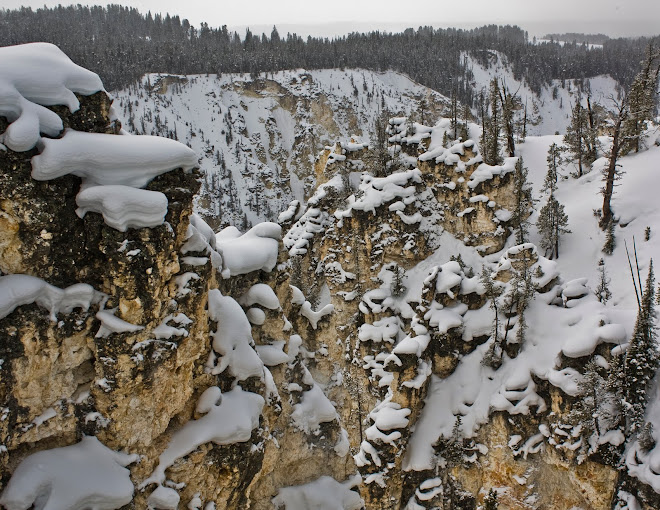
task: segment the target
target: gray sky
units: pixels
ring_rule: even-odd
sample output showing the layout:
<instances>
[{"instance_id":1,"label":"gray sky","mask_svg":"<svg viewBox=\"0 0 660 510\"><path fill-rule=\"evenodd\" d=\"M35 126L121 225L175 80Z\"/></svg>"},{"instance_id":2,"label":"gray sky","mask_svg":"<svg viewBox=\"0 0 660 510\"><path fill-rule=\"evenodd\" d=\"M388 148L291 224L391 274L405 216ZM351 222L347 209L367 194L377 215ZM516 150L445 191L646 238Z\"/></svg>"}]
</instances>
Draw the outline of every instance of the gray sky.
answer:
<instances>
[{"instance_id":1,"label":"gray sky","mask_svg":"<svg viewBox=\"0 0 660 510\"><path fill-rule=\"evenodd\" d=\"M147 11L176 14L197 26L203 21L214 27L224 25L243 33L246 26L253 27L254 33L269 32L274 23L282 34L294 31L301 35L340 35L356 30L382 29L396 31L410 26L431 25L438 27L455 26L467 28L488 23L520 25L532 35L540 36L547 32L602 32L612 36L654 35L660 33L660 0L473 0L469 3L443 0L335 0L328 2L313 0L251 0L247 1L225 0L111 0L100 2L53 0L0 0L0 8L14 8L22 6L40 7L44 5L71 4L118 3Z\"/></svg>"}]
</instances>

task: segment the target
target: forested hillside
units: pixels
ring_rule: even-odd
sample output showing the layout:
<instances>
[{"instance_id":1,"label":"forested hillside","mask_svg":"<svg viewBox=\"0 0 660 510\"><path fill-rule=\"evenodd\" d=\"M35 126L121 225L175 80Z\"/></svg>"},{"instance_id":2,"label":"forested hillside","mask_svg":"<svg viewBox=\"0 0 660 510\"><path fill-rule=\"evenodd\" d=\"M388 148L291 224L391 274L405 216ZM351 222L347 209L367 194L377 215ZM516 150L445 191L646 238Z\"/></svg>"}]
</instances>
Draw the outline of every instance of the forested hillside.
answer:
<instances>
[{"instance_id":1,"label":"forested hillside","mask_svg":"<svg viewBox=\"0 0 660 510\"><path fill-rule=\"evenodd\" d=\"M612 39L604 41L601 48L578 44L532 44L524 30L518 27L490 25L471 30L422 27L395 34L378 32L359 34L355 33L333 39L303 38L295 34L279 34L275 26L271 34L231 33L226 27L214 28L204 23L198 28L176 16L144 15L136 9L116 5L90 7L74 6L38 9L0 10L0 46L42 41L55 43L81 65L98 73L109 90L122 88L149 72L185 74L218 73L259 73L298 68L315 69L351 67L379 71L390 69L408 74L414 80L448 96L455 95L463 103L474 105L476 98L471 83L473 77L464 57L466 52L487 66L491 50L497 50L507 56L517 80L524 78L530 88L538 93L543 85L554 79L577 79L609 74L624 86L631 82L648 41L644 39Z\"/></svg>"}]
</instances>

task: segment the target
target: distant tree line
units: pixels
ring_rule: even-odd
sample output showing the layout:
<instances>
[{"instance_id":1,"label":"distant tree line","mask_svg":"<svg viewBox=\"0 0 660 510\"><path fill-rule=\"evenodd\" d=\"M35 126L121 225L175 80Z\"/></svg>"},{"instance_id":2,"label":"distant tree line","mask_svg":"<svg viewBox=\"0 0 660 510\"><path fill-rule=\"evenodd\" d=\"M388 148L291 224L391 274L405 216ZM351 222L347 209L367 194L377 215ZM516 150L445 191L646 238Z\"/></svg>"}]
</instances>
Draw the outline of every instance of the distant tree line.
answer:
<instances>
[{"instance_id":1,"label":"distant tree line","mask_svg":"<svg viewBox=\"0 0 660 510\"><path fill-rule=\"evenodd\" d=\"M197 29L177 16L142 14L137 9L116 5L90 6L60 6L52 8L0 10L0 46L38 41L53 42L79 64L98 73L110 90L124 87L148 72L183 74L219 73L250 73L254 76L286 69L359 68L380 71L389 69L405 73L420 83L472 106L477 102L472 85L473 77L464 56L466 52L486 67L493 61L493 50L506 54L517 79L523 78L535 92L553 79L586 78L601 74L611 74L624 88L632 82L647 44L645 39L611 39L603 41L603 47L591 49L585 44L569 43L562 45L555 43L533 44L528 41L527 33L518 27L489 25L470 30L421 27L394 34L381 32L355 33L333 39L308 37L304 39L296 34L280 35L275 27L270 34L254 34L248 29L244 35L228 31L227 27L213 28L204 23Z\"/></svg>"},{"instance_id":2,"label":"distant tree line","mask_svg":"<svg viewBox=\"0 0 660 510\"><path fill-rule=\"evenodd\" d=\"M610 40L609 36L601 33L595 34L587 34L570 32L568 33L554 33L546 34L542 39L554 41L573 42L579 44L603 44Z\"/></svg>"}]
</instances>

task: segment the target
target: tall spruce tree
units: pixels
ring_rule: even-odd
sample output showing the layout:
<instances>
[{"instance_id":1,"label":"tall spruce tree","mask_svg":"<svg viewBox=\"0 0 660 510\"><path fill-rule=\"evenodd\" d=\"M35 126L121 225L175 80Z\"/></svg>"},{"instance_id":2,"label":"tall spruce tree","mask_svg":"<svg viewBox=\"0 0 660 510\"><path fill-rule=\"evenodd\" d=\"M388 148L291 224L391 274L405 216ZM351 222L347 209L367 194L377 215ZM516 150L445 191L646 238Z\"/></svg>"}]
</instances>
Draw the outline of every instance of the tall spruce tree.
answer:
<instances>
[{"instance_id":1,"label":"tall spruce tree","mask_svg":"<svg viewBox=\"0 0 660 510\"><path fill-rule=\"evenodd\" d=\"M522 257L519 261L518 267L513 272L513 276L508 283L506 292L503 297L503 304L501 305L504 310L507 317L507 323L504 329L505 332L501 342L502 347L505 348L511 344L516 344L518 350L521 348L525 339L525 334L528 327L525 314L530 301L534 298L535 289L530 268L533 263L527 255L529 250L523 249L521 252ZM517 325L515 341L511 341L508 337L508 333L513 327L512 320L515 315L517 318L515 324ZM507 351L507 352L513 358L518 351Z\"/></svg>"},{"instance_id":2,"label":"tall spruce tree","mask_svg":"<svg viewBox=\"0 0 660 510\"><path fill-rule=\"evenodd\" d=\"M580 434L582 441L580 452L585 456L590 453L590 440L593 435L600 436L602 431L608 431L608 422L602 412L603 404L608 395L605 392L605 378L600 374L605 371L592 359L587 364L582 378L579 383L578 387L580 398L575 404L569 415L569 421L575 426L579 426Z\"/></svg>"},{"instance_id":3,"label":"tall spruce tree","mask_svg":"<svg viewBox=\"0 0 660 510\"><path fill-rule=\"evenodd\" d=\"M481 363L497 370L501 365L502 356L503 352L500 343L499 298L502 294L504 289L501 283L495 282L489 269L484 264L480 276L480 282L483 286L485 291L484 296L490 301L489 306L493 313L492 335L491 333L492 342L491 346L485 354Z\"/></svg>"},{"instance_id":4,"label":"tall spruce tree","mask_svg":"<svg viewBox=\"0 0 660 510\"><path fill-rule=\"evenodd\" d=\"M597 159L598 139L598 133L603 120L602 116L599 112L603 110L602 106L597 103L592 103L590 95L587 95L587 106L588 128L585 139L586 150L585 155L586 160L591 164Z\"/></svg>"},{"instance_id":5,"label":"tall spruce tree","mask_svg":"<svg viewBox=\"0 0 660 510\"><path fill-rule=\"evenodd\" d=\"M558 168L560 160L560 152L558 146L553 143L549 149L547 158L548 166L548 170L544 181L543 190L548 192L548 198L547 202L541 210L538 218L537 225L541 238L540 245L545 251L545 255L552 259L557 258L559 254L560 235L572 232L567 228L568 222L568 218L564 211L564 207L555 197L555 191L557 190L558 172Z\"/></svg>"},{"instance_id":6,"label":"tall spruce tree","mask_svg":"<svg viewBox=\"0 0 660 510\"><path fill-rule=\"evenodd\" d=\"M490 116L485 127L486 131L485 150L485 163L492 165L497 165L502 163L502 159L500 153L500 146L499 139L501 127L500 89L498 79L493 77L490 84L489 100L490 104Z\"/></svg>"},{"instance_id":7,"label":"tall spruce tree","mask_svg":"<svg viewBox=\"0 0 660 510\"><path fill-rule=\"evenodd\" d=\"M655 306L655 290L653 264L651 259L647 278L632 338L625 356L624 371L625 380L624 389L624 397L628 408L626 429L630 434L638 433L644 424L644 416L649 397L648 392L660 361L657 338Z\"/></svg>"},{"instance_id":8,"label":"tall spruce tree","mask_svg":"<svg viewBox=\"0 0 660 510\"><path fill-rule=\"evenodd\" d=\"M641 139L649 121L655 118L658 89L658 77L660 73L660 50L654 49L651 42L647 49L646 60L641 63L642 67L630 87L628 94L628 101L629 113L622 125L622 155L632 152L639 152L641 144Z\"/></svg>"},{"instance_id":9,"label":"tall spruce tree","mask_svg":"<svg viewBox=\"0 0 660 510\"><path fill-rule=\"evenodd\" d=\"M514 191L516 203L511 220L511 224L516 234L516 244L522 244L528 241L529 225L527 219L531 213L533 205L532 189L527 179L528 171L524 166L522 157L516 161L514 176Z\"/></svg>"},{"instance_id":10,"label":"tall spruce tree","mask_svg":"<svg viewBox=\"0 0 660 510\"><path fill-rule=\"evenodd\" d=\"M515 140L514 135L515 125L514 116L516 104L518 101L516 95L511 93L503 80L500 90L501 113L502 123L506 139L506 149L509 157L515 157Z\"/></svg>"},{"instance_id":11,"label":"tall spruce tree","mask_svg":"<svg viewBox=\"0 0 660 510\"><path fill-rule=\"evenodd\" d=\"M584 172L584 166L592 164L595 159L595 145L596 141L595 128L591 128L588 110L583 107L581 103L581 97L579 93L571 114L571 120L563 140L567 152L578 165L578 176L582 176Z\"/></svg>"}]
</instances>

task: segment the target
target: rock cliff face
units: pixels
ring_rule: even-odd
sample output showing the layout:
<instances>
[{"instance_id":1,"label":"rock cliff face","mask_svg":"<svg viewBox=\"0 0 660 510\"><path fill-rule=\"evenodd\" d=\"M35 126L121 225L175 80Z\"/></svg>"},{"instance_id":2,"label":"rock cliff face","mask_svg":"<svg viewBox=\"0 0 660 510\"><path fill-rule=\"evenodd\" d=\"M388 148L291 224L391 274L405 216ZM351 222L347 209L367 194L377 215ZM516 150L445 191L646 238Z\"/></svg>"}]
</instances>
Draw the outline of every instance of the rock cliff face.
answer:
<instances>
[{"instance_id":1,"label":"rock cliff face","mask_svg":"<svg viewBox=\"0 0 660 510\"><path fill-rule=\"evenodd\" d=\"M385 156L353 140L339 143L319 154L314 169L319 186L304 206L294 202L275 224L261 224L243 235L232 227L216 234L191 211L201 176L176 170L155 177L146 188L166 195L169 208L161 226L116 231L94 212L80 219L74 212L81 178L71 175L44 182L33 180L31 159L40 150L0 152L0 292L0 408L0 503L12 510L56 501L60 487L54 473L45 486L24 475L37 452L64 456L61 446L88 445L92 435L110 450L131 454L117 458L135 490L132 495L102 508L292 509L315 508L374 509L479 508L490 488L498 489L499 508L610 509L619 473L597 459L580 458L580 439L568 425L580 368L594 352L605 358L620 332L581 281L564 283L552 262L541 257L531 243L504 250L513 209L514 158L495 168L483 164L473 141L439 143L450 126L444 121L432 128L398 119L388 122L389 151ZM81 108L74 113L54 106L67 128L116 136L108 97L102 92L80 98ZM59 307L41 291L23 300L6 278L15 274L32 275L71 295L75 284L90 284L89 297ZM79 483L82 496L69 508L86 508L85 497L102 497L91 484ZM525 327L524 317L561 323L557 330ZM537 298L524 305L519 296L525 292ZM502 251L499 261L482 257ZM506 309L497 324L498 304ZM9 124L0 116L0 133Z\"/></svg>"}]
</instances>

